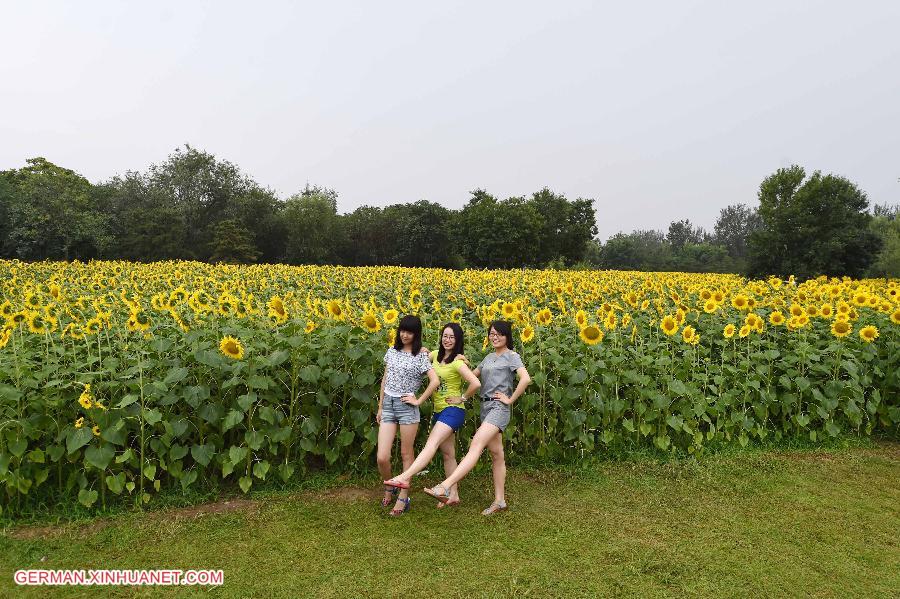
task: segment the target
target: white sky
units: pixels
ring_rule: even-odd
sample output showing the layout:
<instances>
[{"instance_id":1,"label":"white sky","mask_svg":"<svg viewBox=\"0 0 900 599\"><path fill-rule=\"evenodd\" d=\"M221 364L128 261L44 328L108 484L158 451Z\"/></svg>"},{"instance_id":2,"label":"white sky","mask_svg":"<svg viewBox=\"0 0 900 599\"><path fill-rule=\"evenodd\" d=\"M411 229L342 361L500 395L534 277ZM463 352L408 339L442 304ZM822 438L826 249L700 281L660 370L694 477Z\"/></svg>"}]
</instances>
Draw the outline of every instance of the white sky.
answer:
<instances>
[{"instance_id":1,"label":"white sky","mask_svg":"<svg viewBox=\"0 0 900 599\"><path fill-rule=\"evenodd\" d=\"M754 205L760 181L778 168L792 163L848 177L879 203L900 203L900 3L896 2L665 2L172 2L6 2L0 12L0 169L19 168L28 157L43 156L96 182L159 162L184 142L233 162L257 181L286 197L309 182L338 190L340 211L426 199L459 209L478 186L499 197L527 195L545 186L571 197L595 198L601 239L621 230L660 228L681 217L711 229L720 208L738 201Z\"/></svg>"}]
</instances>

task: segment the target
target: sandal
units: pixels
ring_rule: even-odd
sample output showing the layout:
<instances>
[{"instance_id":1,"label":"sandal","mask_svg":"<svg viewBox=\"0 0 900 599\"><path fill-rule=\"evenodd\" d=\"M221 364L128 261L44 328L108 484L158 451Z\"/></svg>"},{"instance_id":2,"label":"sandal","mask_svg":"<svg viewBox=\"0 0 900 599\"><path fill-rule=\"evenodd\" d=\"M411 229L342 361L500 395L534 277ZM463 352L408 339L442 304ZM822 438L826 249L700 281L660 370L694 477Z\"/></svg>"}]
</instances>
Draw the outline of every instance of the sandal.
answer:
<instances>
[{"instance_id":1,"label":"sandal","mask_svg":"<svg viewBox=\"0 0 900 599\"><path fill-rule=\"evenodd\" d=\"M437 485L429 489L429 488L422 489L425 493L435 498L439 501L443 503L447 503L450 499L450 495L449 490L441 485ZM441 488L443 493L437 493L436 489Z\"/></svg>"},{"instance_id":2,"label":"sandal","mask_svg":"<svg viewBox=\"0 0 900 599\"><path fill-rule=\"evenodd\" d=\"M482 511L482 515L486 516L491 515L498 512L505 511L509 508L505 502L501 504L494 501L489 507Z\"/></svg>"},{"instance_id":3,"label":"sandal","mask_svg":"<svg viewBox=\"0 0 900 599\"><path fill-rule=\"evenodd\" d=\"M448 507L459 506L461 502L460 502L459 498L455 500L448 500L447 502L443 502L439 501L436 506L437 509L442 509Z\"/></svg>"},{"instance_id":4,"label":"sandal","mask_svg":"<svg viewBox=\"0 0 900 599\"><path fill-rule=\"evenodd\" d=\"M408 511L409 511L411 498L403 499L399 497L397 501L404 503L404 507L401 509L394 508L388 513L392 516L399 516L403 514Z\"/></svg>"},{"instance_id":5,"label":"sandal","mask_svg":"<svg viewBox=\"0 0 900 599\"><path fill-rule=\"evenodd\" d=\"M383 490L390 493L394 498L382 498L381 503L381 507L388 507L392 502L396 500L396 497L399 493L400 489L392 487L385 485Z\"/></svg>"}]
</instances>

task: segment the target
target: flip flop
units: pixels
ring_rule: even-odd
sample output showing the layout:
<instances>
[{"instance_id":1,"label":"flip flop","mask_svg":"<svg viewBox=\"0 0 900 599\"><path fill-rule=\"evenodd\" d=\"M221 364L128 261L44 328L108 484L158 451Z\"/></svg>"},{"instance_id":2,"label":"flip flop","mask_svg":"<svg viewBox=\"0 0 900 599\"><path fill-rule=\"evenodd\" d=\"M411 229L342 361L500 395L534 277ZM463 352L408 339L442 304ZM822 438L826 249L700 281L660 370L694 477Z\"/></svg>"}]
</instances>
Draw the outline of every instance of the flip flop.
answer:
<instances>
[{"instance_id":1,"label":"flip flop","mask_svg":"<svg viewBox=\"0 0 900 599\"><path fill-rule=\"evenodd\" d=\"M401 489L410 489L410 485L407 483L393 479L383 481L383 485L391 487Z\"/></svg>"},{"instance_id":2,"label":"flip flop","mask_svg":"<svg viewBox=\"0 0 900 599\"><path fill-rule=\"evenodd\" d=\"M437 509L442 509L448 507L459 506L461 502L458 498L455 500L450 500L446 502L439 501L436 506Z\"/></svg>"},{"instance_id":3,"label":"flip flop","mask_svg":"<svg viewBox=\"0 0 900 599\"><path fill-rule=\"evenodd\" d=\"M441 485L437 485L429 489L429 488L422 489L425 493L433 497L439 501L443 503L447 503L450 499L449 490L445 488ZM437 493L435 489L440 488L443 490L443 493Z\"/></svg>"}]
</instances>

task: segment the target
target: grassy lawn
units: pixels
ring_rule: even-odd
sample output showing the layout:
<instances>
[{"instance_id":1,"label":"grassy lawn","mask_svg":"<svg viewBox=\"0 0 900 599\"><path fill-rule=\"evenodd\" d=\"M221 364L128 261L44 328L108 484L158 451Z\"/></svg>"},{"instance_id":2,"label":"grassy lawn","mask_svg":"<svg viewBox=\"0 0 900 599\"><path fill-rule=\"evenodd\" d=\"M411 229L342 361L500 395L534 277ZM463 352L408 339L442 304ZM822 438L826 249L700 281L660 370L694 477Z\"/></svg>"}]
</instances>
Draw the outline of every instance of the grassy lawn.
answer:
<instances>
[{"instance_id":1,"label":"grassy lawn","mask_svg":"<svg viewBox=\"0 0 900 599\"><path fill-rule=\"evenodd\" d=\"M378 486L348 486L291 494L283 493L195 508L123 515L81 524L10 528L0 535L0 592L5 596L113 596L170 596L203 593L221 597L546 596L750 596L883 597L900 595L900 443L881 443L877 446L809 452L771 451L713 455L696 462L605 462L577 472L511 470L508 485L509 512L488 519L479 514L491 501L489 472L473 475L462 485L463 506L436 511L433 500L416 490L409 514L394 520L378 504ZM15 588L11 572L21 568L133 568L224 569L223 587L75 588ZM435 474L417 479L418 487L435 482Z\"/></svg>"}]
</instances>

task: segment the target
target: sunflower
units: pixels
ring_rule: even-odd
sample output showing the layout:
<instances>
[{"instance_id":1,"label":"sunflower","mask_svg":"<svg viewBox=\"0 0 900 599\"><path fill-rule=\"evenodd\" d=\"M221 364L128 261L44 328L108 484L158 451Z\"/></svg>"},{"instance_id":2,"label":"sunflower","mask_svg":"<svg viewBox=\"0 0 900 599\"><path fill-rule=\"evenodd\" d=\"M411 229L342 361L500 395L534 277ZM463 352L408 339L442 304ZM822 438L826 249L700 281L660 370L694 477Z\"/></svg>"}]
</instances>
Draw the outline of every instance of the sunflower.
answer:
<instances>
[{"instance_id":1,"label":"sunflower","mask_svg":"<svg viewBox=\"0 0 900 599\"><path fill-rule=\"evenodd\" d=\"M575 318L576 322L580 328L585 328L587 321L587 316L583 309L576 312Z\"/></svg>"},{"instance_id":2,"label":"sunflower","mask_svg":"<svg viewBox=\"0 0 900 599\"><path fill-rule=\"evenodd\" d=\"M831 304L826 303L822 305L819 309L819 316L825 319L830 319L834 313L833 308Z\"/></svg>"},{"instance_id":3,"label":"sunflower","mask_svg":"<svg viewBox=\"0 0 900 599\"><path fill-rule=\"evenodd\" d=\"M5 300L0 306L0 317L3 317L5 319L11 318L14 312L11 304L9 300Z\"/></svg>"},{"instance_id":4,"label":"sunflower","mask_svg":"<svg viewBox=\"0 0 900 599\"><path fill-rule=\"evenodd\" d=\"M617 318L614 311L610 311L607 315L604 321L604 327L608 330L615 330L618 325Z\"/></svg>"},{"instance_id":5,"label":"sunflower","mask_svg":"<svg viewBox=\"0 0 900 599\"><path fill-rule=\"evenodd\" d=\"M90 384L85 384L84 389L81 394L78 401L81 406L85 409L89 409L93 407L93 399L90 392Z\"/></svg>"},{"instance_id":6,"label":"sunflower","mask_svg":"<svg viewBox=\"0 0 900 599\"><path fill-rule=\"evenodd\" d=\"M327 311L330 316L335 320L344 320L346 315L340 304L337 300L329 300L327 303Z\"/></svg>"},{"instance_id":7,"label":"sunflower","mask_svg":"<svg viewBox=\"0 0 900 599\"><path fill-rule=\"evenodd\" d=\"M370 312L366 312L363 317L362 322L364 327L368 332L373 333L377 332L381 329L381 325L377 317L374 313Z\"/></svg>"},{"instance_id":8,"label":"sunflower","mask_svg":"<svg viewBox=\"0 0 900 599\"><path fill-rule=\"evenodd\" d=\"M78 417L73 424L76 429L79 429L83 427L84 421L84 417Z\"/></svg>"},{"instance_id":9,"label":"sunflower","mask_svg":"<svg viewBox=\"0 0 900 599\"><path fill-rule=\"evenodd\" d=\"M748 305L748 299L744 294L739 294L732 298L732 305L735 309L740 310L747 309Z\"/></svg>"},{"instance_id":10,"label":"sunflower","mask_svg":"<svg viewBox=\"0 0 900 599\"><path fill-rule=\"evenodd\" d=\"M880 336L877 328L873 325L869 325L860 329L859 334L860 337L864 342L869 343L873 341Z\"/></svg>"},{"instance_id":11,"label":"sunflower","mask_svg":"<svg viewBox=\"0 0 900 599\"><path fill-rule=\"evenodd\" d=\"M89 319L82 328L83 332L88 335L93 335L99 333L102 325L100 319L95 317L96 318Z\"/></svg>"},{"instance_id":12,"label":"sunflower","mask_svg":"<svg viewBox=\"0 0 900 599\"><path fill-rule=\"evenodd\" d=\"M451 311L450 320L452 322L460 323L462 316L462 310L459 308L455 308Z\"/></svg>"},{"instance_id":13,"label":"sunflower","mask_svg":"<svg viewBox=\"0 0 900 599\"><path fill-rule=\"evenodd\" d=\"M661 329L666 335L671 336L677 333L679 326L674 317L667 315L662 320L660 324Z\"/></svg>"},{"instance_id":14,"label":"sunflower","mask_svg":"<svg viewBox=\"0 0 900 599\"><path fill-rule=\"evenodd\" d=\"M692 343L696 333L695 329L691 326L685 326L682 331L682 337L684 342L688 343Z\"/></svg>"},{"instance_id":15,"label":"sunflower","mask_svg":"<svg viewBox=\"0 0 900 599\"><path fill-rule=\"evenodd\" d=\"M238 339L230 336L225 336L221 341L219 347L220 351L226 356L233 359L238 360L242 359L244 355L244 347Z\"/></svg>"},{"instance_id":16,"label":"sunflower","mask_svg":"<svg viewBox=\"0 0 900 599\"><path fill-rule=\"evenodd\" d=\"M900 325L900 308L899 308L891 313L890 319L892 323Z\"/></svg>"},{"instance_id":17,"label":"sunflower","mask_svg":"<svg viewBox=\"0 0 900 599\"><path fill-rule=\"evenodd\" d=\"M30 314L27 323L29 331L34 334L43 334L47 333L47 324L44 318L39 313L35 312Z\"/></svg>"},{"instance_id":18,"label":"sunflower","mask_svg":"<svg viewBox=\"0 0 900 599\"><path fill-rule=\"evenodd\" d=\"M600 328L594 325L589 325L582 328L578 336L588 345L594 345L602 341L604 335Z\"/></svg>"},{"instance_id":19,"label":"sunflower","mask_svg":"<svg viewBox=\"0 0 900 599\"><path fill-rule=\"evenodd\" d=\"M522 331L520 337L523 343L528 343L533 340L534 336L534 329L530 326L526 326Z\"/></svg>"},{"instance_id":20,"label":"sunflower","mask_svg":"<svg viewBox=\"0 0 900 599\"><path fill-rule=\"evenodd\" d=\"M387 324L392 324L397 321L398 315L398 311L394 309L387 309L382 315L383 321Z\"/></svg>"},{"instance_id":21,"label":"sunflower","mask_svg":"<svg viewBox=\"0 0 900 599\"><path fill-rule=\"evenodd\" d=\"M393 347L395 345L397 330L392 328L388 333L387 338L387 342L389 347ZM487 338L484 340L487 341Z\"/></svg>"},{"instance_id":22,"label":"sunflower","mask_svg":"<svg viewBox=\"0 0 900 599\"><path fill-rule=\"evenodd\" d=\"M772 325L777 326L784 324L785 318L782 312L778 311L773 311L769 316L769 320Z\"/></svg>"},{"instance_id":23,"label":"sunflower","mask_svg":"<svg viewBox=\"0 0 900 599\"><path fill-rule=\"evenodd\" d=\"M504 302L502 306L501 312L505 319L509 319L513 317L517 311L515 304Z\"/></svg>"},{"instance_id":24,"label":"sunflower","mask_svg":"<svg viewBox=\"0 0 900 599\"><path fill-rule=\"evenodd\" d=\"M100 436L101 432L99 427L98 425L94 425L92 428L92 434L95 436Z\"/></svg>"},{"instance_id":25,"label":"sunflower","mask_svg":"<svg viewBox=\"0 0 900 599\"><path fill-rule=\"evenodd\" d=\"M708 299L704 304L703 308L705 313L710 314L716 311L718 306L712 299Z\"/></svg>"},{"instance_id":26,"label":"sunflower","mask_svg":"<svg viewBox=\"0 0 900 599\"><path fill-rule=\"evenodd\" d=\"M729 323L725 327L723 331L723 336L728 339L732 338L735 332L736 328L734 324Z\"/></svg>"},{"instance_id":27,"label":"sunflower","mask_svg":"<svg viewBox=\"0 0 900 599\"><path fill-rule=\"evenodd\" d=\"M745 318L745 324L752 328L756 328L758 320L762 320L753 312L749 312Z\"/></svg>"},{"instance_id":28,"label":"sunflower","mask_svg":"<svg viewBox=\"0 0 900 599\"><path fill-rule=\"evenodd\" d=\"M790 314L794 317L798 317L805 313L805 311L803 307L797 304L792 304L789 309Z\"/></svg>"},{"instance_id":29,"label":"sunflower","mask_svg":"<svg viewBox=\"0 0 900 599\"><path fill-rule=\"evenodd\" d=\"M544 308L537 313L537 319L539 323L545 326L549 325L552 321L553 317L552 312L548 308Z\"/></svg>"},{"instance_id":30,"label":"sunflower","mask_svg":"<svg viewBox=\"0 0 900 599\"><path fill-rule=\"evenodd\" d=\"M852 327L847 321L843 320L836 320L832 323L831 330L833 335L839 338L843 338L849 335L852 331Z\"/></svg>"},{"instance_id":31,"label":"sunflower","mask_svg":"<svg viewBox=\"0 0 900 599\"><path fill-rule=\"evenodd\" d=\"M751 331L751 327L745 324L740 328L739 333L739 337L742 338L746 338L749 334Z\"/></svg>"},{"instance_id":32,"label":"sunflower","mask_svg":"<svg viewBox=\"0 0 900 599\"><path fill-rule=\"evenodd\" d=\"M268 303L268 316L274 320L279 324L282 324L287 321L288 317L287 311L284 305L283 299L277 296L273 296Z\"/></svg>"}]
</instances>

